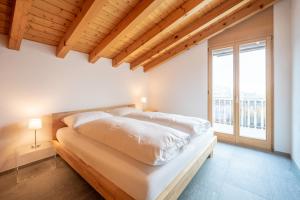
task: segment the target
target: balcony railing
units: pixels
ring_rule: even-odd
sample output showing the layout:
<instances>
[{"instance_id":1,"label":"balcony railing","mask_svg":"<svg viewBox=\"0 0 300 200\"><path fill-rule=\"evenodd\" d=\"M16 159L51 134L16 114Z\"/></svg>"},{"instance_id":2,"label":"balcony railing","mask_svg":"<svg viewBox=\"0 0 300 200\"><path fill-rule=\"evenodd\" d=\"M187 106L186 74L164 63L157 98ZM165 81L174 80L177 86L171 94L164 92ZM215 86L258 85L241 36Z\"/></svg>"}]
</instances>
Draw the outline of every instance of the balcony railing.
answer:
<instances>
[{"instance_id":1,"label":"balcony railing","mask_svg":"<svg viewBox=\"0 0 300 200\"><path fill-rule=\"evenodd\" d=\"M266 127L266 118L265 114L266 108L266 102L264 99L260 98L248 98L246 99L241 99L240 102L240 126L243 127L247 128L260 129L264 130ZM233 125L233 99L231 98L219 97L213 99L214 111L214 123L228 125Z\"/></svg>"}]
</instances>

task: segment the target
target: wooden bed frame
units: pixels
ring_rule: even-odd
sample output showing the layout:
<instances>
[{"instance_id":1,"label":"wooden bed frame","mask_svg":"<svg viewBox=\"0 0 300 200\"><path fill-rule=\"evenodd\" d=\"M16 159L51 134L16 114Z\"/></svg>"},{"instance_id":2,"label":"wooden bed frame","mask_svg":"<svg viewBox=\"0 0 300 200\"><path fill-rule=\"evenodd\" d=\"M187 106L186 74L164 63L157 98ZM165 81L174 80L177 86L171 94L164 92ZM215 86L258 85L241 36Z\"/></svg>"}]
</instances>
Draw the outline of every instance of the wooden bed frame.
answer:
<instances>
[{"instance_id":1,"label":"wooden bed frame","mask_svg":"<svg viewBox=\"0 0 300 200\"><path fill-rule=\"evenodd\" d=\"M117 106L111 107L90 109L58 113L52 114L52 129L53 143L55 147L58 154L78 173L98 192L107 200L114 199L120 200L124 200L135 199L98 172L92 167L77 156L65 148L57 141L56 137L56 133L58 129L67 126L60 120L69 115L81 112L94 111L103 111L108 110L113 108L128 107L134 107L134 105L123 105L121 106ZM176 200L191 180L208 157L212 156L214 147L217 142L216 136L215 135L199 155L195 157L193 161L181 172L177 175L174 179L160 194L156 200Z\"/></svg>"}]
</instances>

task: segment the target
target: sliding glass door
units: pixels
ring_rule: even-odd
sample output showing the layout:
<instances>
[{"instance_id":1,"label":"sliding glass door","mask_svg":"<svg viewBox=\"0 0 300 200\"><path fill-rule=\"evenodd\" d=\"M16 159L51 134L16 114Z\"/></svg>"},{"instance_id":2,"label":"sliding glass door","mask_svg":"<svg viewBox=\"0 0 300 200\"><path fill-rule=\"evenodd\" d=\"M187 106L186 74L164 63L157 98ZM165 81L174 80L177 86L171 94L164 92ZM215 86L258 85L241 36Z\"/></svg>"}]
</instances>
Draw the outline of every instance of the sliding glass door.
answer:
<instances>
[{"instance_id":1,"label":"sliding glass door","mask_svg":"<svg viewBox=\"0 0 300 200\"><path fill-rule=\"evenodd\" d=\"M215 132L219 139L225 141L264 149L271 150L272 146L272 91L271 42L271 38L262 38L264 39L250 41L238 42L226 46L210 49L210 73L209 108L210 118Z\"/></svg>"}]
</instances>

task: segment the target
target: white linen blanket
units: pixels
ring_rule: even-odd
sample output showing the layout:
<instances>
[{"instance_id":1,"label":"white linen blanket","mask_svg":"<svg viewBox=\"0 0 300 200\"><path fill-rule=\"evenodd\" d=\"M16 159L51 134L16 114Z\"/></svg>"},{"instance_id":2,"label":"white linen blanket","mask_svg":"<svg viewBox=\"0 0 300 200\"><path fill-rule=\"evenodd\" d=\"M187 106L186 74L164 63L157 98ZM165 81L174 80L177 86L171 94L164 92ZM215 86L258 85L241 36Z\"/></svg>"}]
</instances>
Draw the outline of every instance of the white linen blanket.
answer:
<instances>
[{"instance_id":1,"label":"white linen blanket","mask_svg":"<svg viewBox=\"0 0 300 200\"><path fill-rule=\"evenodd\" d=\"M179 130L189 134L193 137L203 133L206 133L207 131L211 126L210 122L206 120L200 118L183 116L181 115L171 114L159 112L134 112L136 113L131 113L124 116L130 118L145 121L156 123L165 126Z\"/></svg>"},{"instance_id":2,"label":"white linen blanket","mask_svg":"<svg viewBox=\"0 0 300 200\"><path fill-rule=\"evenodd\" d=\"M189 143L190 139L189 135L180 131L156 124L123 117L109 117L97 120L81 125L76 129L79 133L99 142L111 147L137 160L150 165L160 165L164 164L178 155L185 145Z\"/></svg>"}]
</instances>

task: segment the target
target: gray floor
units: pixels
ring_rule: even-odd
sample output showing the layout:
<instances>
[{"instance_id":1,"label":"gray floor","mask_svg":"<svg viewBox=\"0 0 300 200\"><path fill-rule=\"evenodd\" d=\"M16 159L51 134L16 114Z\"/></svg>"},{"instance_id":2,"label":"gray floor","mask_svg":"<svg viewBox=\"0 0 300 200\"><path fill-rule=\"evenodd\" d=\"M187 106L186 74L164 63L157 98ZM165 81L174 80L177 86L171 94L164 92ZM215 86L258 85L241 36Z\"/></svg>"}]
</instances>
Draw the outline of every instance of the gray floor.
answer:
<instances>
[{"instance_id":1,"label":"gray floor","mask_svg":"<svg viewBox=\"0 0 300 200\"><path fill-rule=\"evenodd\" d=\"M212 159L208 159L206 162L181 196L180 199L185 199L234 200L249 200L300 200L300 178L293 173L292 163L290 159L276 155L245 148L219 143L216 148L214 157Z\"/></svg>"},{"instance_id":2,"label":"gray floor","mask_svg":"<svg viewBox=\"0 0 300 200\"><path fill-rule=\"evenodd\" d=\"M235 146L219 143L215 150L214 157L207 160L189 185L179 198L182 199L212 200L216 199L221 200L226 199L230 200L241 199L245 200L282 199L287 200L300 199L300 178L294 174L291 161L287 158L271 154ZM19 177L19 183L16 185L16 176L15 172L6 173L0 176L0 199L13 200L41 199L46 200L55 199L59 200L61 199L84 200L103 199L93 189L62 160L58 158L55 163L53 158L20 170Z\"/></svg>"}]
</instances>

